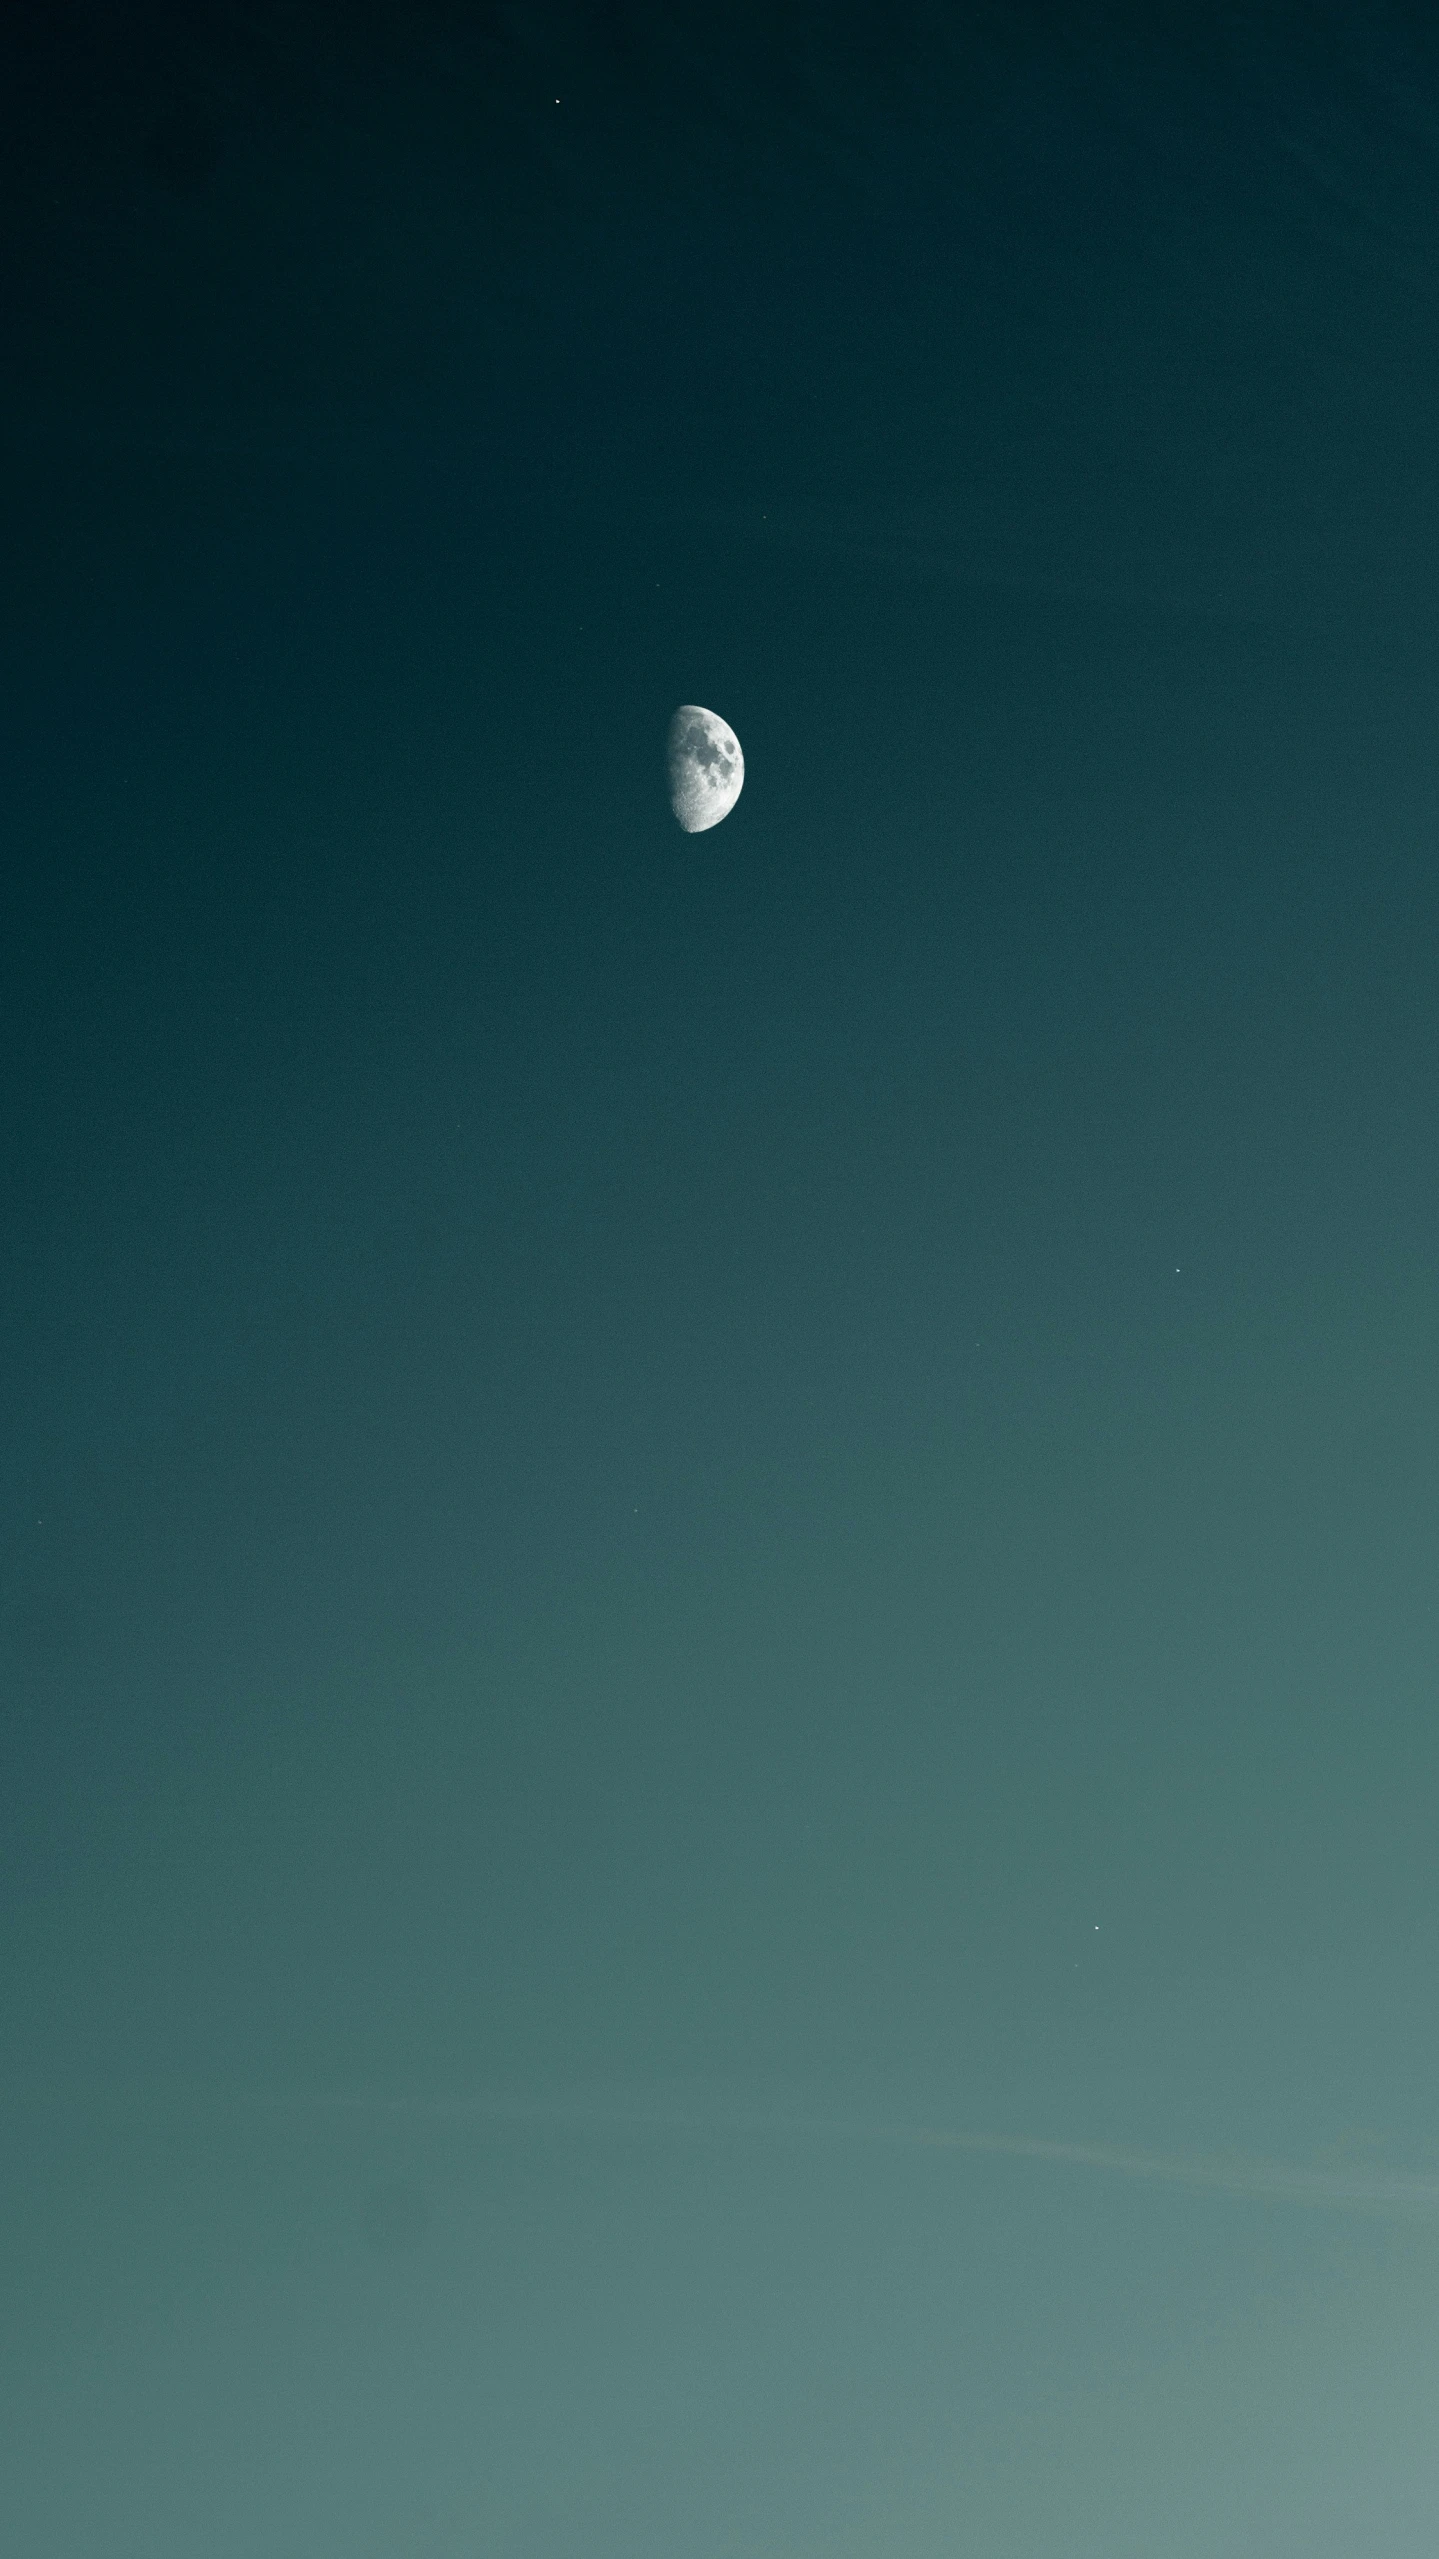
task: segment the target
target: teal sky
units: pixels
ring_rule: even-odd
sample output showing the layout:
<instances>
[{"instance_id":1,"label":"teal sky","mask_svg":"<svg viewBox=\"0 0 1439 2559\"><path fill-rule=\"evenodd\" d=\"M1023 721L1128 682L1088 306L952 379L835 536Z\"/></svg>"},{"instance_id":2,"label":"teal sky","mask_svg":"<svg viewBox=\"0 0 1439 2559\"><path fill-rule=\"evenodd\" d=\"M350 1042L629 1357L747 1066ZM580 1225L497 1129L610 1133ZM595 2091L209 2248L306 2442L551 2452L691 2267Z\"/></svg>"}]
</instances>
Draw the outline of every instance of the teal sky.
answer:
<instances>
[{"instance_id":1,"label":"teal sky","mask_svg":"<svg viewBox=\"0 0 1439 2559\"><path fill-rule=\"evenodd\" d=\"M0 2515L37 2559L1430 2559L1439 2533L1439 2060L1436 2055L1439 941L1439 50L1420 11L764 9L115 5L17 6L0 41L0 302L5 310L0 1208ZM748 781L722 827L686 838L665 804L664 733L685 700L734 724Z\"/></svg>"}]
</instances>

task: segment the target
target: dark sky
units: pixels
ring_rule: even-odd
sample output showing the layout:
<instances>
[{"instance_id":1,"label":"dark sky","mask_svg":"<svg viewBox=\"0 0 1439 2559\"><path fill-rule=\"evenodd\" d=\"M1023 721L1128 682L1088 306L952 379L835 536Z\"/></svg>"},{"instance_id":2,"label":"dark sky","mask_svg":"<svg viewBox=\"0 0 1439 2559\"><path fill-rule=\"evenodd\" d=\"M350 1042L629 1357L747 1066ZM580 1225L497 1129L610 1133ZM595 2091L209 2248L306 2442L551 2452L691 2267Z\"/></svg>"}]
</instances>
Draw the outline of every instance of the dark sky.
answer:
<instances>
[{"instance_id":1,"label":"dark sky","mask_svg":"<svg viewBox=\"0 0 1439 2559\"><path fill-rule=\"evenodd\" d=\"M1439 38L1419 8L698 7L11 0L0 39L0 794L0 2516L24 2559L1384 2559L1439 2547L1439 1803ZM664 729L682 700L734 723L749 778L722 828L686 838L665 804Z\"/></svg>"}]
</instances>

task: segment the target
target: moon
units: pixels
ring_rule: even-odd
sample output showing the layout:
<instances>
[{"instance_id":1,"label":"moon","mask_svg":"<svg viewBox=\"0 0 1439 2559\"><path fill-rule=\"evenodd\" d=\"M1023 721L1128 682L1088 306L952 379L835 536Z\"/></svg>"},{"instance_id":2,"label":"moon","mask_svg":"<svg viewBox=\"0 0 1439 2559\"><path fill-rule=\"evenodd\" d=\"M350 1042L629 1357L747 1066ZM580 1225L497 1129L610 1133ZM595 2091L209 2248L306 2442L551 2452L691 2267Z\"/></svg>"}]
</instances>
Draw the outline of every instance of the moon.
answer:
<instances>
[{"instance_id":1,"label":"moon","mask_svg":"<svg viewBox=\"0 0 1439 2559\"><path fill-rule=\"evenodd\" d=\"M667 763L671 807L677 822L688 833L698 833L716 826L735 805L744 783L744 760L739 741L727 723L713 711L687 703L675 710L668 730Z\"/></svg>"}]
</instances>

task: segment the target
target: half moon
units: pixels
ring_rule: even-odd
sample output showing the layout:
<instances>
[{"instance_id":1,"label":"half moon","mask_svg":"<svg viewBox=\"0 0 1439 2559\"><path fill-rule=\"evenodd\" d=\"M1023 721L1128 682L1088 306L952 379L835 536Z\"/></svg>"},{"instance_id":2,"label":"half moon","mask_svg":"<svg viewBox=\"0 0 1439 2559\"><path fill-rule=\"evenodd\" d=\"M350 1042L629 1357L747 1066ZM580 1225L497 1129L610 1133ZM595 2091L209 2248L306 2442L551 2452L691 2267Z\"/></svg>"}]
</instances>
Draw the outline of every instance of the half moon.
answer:
<instances>
[{"instance_id":1,"label":"half moon","mask_svg":"<svg viewBox=\"0 0 1439 2559\"><path fill-rule=\"evenodd\" d=\"M743 788L745 760L737 738L723 718L699 705L687 704L677 708L669 724L667 757L670 803L675 819L688 834L704 831L718 824L731 811Z\"/></svg>"}]
</instances>

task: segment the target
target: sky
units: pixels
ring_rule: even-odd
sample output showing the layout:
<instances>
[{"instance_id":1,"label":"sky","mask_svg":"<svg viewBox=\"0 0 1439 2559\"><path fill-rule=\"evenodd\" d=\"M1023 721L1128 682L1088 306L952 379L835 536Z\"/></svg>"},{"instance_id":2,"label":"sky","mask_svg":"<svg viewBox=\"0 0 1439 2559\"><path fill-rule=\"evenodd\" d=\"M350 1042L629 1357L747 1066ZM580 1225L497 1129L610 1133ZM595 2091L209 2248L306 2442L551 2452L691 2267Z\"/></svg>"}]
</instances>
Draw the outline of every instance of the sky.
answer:
<instances>
[{"instance_id":1,"label":"sky","mask_svg":"<svg viewBox=\"0 0 1439 2559\"><path fill-rule=\"evenodd\" d=\"M1095 7L411 0L13 0L0 35L0 808L0 2513L30 2559L1429 2559L1439 2534L1439 2048L1435 2047L1439 1128L1439 38L1417 7ZM666 803L665 732L678 703L710 706L743 743L746 787L722 826L688 837Z\"/></svg>"}]
</instances>

